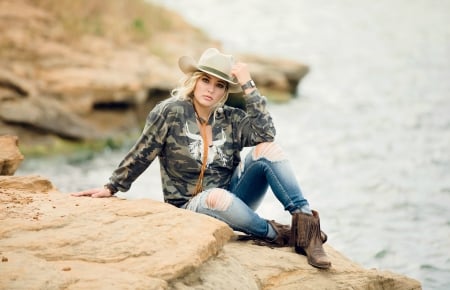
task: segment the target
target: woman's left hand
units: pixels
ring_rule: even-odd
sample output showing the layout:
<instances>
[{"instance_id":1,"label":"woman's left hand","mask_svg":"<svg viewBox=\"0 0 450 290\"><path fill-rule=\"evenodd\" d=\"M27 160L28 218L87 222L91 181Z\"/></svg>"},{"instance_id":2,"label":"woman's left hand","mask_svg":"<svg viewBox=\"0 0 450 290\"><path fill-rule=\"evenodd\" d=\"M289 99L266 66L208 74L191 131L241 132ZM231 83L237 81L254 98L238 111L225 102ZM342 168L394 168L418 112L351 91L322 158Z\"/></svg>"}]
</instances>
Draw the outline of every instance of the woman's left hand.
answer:
<instances>
[{"instance_id":1,"label":"woman's left hand","mask_svg":"<svg viewBox=\"0 0 450 290\"><path fill-rule=\"evenodd\" d=\"M247 64L242 62L238 62L232 67L231 74L234 75L237 79L238 81L241 86L248 82L250 79L251 81L251 76Z\"/></svg>"}]
</instances>

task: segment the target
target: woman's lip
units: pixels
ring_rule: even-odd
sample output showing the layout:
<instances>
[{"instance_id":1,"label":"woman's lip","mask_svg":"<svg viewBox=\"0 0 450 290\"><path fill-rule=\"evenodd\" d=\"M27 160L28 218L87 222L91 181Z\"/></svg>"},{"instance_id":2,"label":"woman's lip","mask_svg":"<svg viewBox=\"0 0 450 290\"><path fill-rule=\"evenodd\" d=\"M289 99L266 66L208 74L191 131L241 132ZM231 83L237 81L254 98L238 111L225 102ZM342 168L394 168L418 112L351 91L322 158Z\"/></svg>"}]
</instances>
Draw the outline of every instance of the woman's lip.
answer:
<instances>
[{"instance_id":1,"label":"woman's lip","mask_svg":"<svg viewBox=\"0 0 450 290\"><path fill-rule=\"evenodd\" d=\"M204 95L204 98L208 100L212 100L214 98L210 97L212 96Z\"/></svg>"}]
</instances>

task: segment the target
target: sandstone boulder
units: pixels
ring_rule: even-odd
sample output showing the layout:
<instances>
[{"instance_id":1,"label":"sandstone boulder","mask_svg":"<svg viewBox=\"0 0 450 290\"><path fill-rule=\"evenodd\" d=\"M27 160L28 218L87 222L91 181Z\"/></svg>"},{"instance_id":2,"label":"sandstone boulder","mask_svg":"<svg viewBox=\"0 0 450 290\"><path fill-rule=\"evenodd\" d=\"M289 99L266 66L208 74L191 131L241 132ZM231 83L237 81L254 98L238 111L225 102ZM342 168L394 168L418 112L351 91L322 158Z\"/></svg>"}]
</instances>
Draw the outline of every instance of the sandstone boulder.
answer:
<instances>
[{"instance_id":1,"label":"sandstone boulder","mask_svg":"<svg viewBox=\"0 0 450 290\"><path fill-rule=\"evenodd\" d=\"M5 122L12 123L23 124L53 133L67 138L80 139L92 139L101 137L100 133L96 132L92 126L86 122L79 116L71 112L68 108L61 105L60 103L50 99L45 100L44 98L32 97L33 98L19 99L4 102L0 108L0 116Z\"/></svg>"},{"instance_id":2,"label":"sandstone boulder","mask_svg":"<svg viewBox=\"0 0 450 290\"><path fill-rule=\"evenodd\" d=\"M47 178L37 175L27 176L0 176L0 289L218 289L375 289L391 289L406 290L421 289L420 283L407 277L386 271L366 270L334 250L329 244L324 245L333 263L332 269L322 270L311 267L304 256L298 255L290 248L272 248L255 245L250 242L237 241L235 233L225 223L210 217L177 208L168 204L148 199L130 200L115 198L103 198L75 197L58 191ZM0 140L1 148L7 148L1 156L21 156L17 149L17 137L4 135Z\"/></svg>"},{"instance_id":3,"label":"sandstone boulder","mask_svg":"<svg viewBox=\"0 0 450 290\"><path fill-rule=\"evenodd\" d=\"M0 136L0 175L13 175L20 165L24 158L19 149L18 148L18 140L17 136L5 135Z\"/></svg>"},{"instance_id":4,"label":"sandstone boulder","mask_svg":"<svg viewBox=\"0 0 450 290\"><path fill-rule=\"evenodd\" d=\"M330 270L321 270L311 267L304 256L298 255L290 248L270 248L234 240L235 234L226 224L207 216L176 208L170 205L148 199L126 200L115 198L98 199L75 197L57 191L47 179L39 176L0 176L0 273L0 289L218 289L408 289L422 289L419 282L399 274L373 269L367 270L346 258L327 244L325 248L334 264Z\"/></svg>"},{"instance_id":5,"label":"sandstone boulder","mask_svg":"<svg viewBox=\"0 0 450 290\"><path fill-rule=\"evenodd\" d=\"M298 86L303 78L309 73L309 66L292 60L281 58L271 57L273 58L264 57L257 55L242 54L240 57L248 63L252 69L252 76L257 82L259 86L275 91L285 91L289 93L294 97L297 93Z\"/></svg>"}]
</instances>

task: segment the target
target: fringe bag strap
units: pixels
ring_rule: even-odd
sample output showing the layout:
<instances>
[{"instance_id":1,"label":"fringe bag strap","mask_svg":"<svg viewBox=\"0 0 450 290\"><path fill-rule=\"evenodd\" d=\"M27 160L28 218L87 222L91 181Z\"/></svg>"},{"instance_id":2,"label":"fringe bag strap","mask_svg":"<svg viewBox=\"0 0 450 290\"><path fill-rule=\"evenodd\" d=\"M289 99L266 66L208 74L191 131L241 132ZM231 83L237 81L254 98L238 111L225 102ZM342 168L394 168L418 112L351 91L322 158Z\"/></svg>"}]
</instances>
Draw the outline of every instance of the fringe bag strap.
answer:
<instances>
[{"instance_id":1,"label":"fringe bag strap","mask_svg":"<svg viewBox=\"0 0 450 290\"><path fill-rule=\"evenodd\" d=\"M207 122L198 116L197 118L200 124L200 130L201 136L203 140L203 154L201 170L196 185L193 196L194 196L203 191L203 179L207 164L208 152L208 146L206 130Z\"/></svg>"}]
</instances>

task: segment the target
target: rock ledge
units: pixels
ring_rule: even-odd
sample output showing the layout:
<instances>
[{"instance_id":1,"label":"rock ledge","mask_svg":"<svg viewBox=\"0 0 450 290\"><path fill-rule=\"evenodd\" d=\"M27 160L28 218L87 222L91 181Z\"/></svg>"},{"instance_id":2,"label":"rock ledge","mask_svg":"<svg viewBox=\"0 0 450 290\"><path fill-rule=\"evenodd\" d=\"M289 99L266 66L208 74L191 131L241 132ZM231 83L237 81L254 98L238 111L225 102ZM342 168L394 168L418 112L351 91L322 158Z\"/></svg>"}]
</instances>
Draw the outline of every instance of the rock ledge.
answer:
<instances>
[{"instance_id":1,"label":"rock ledge","mask_svg":"<svg viewBox=\"0 0 450 290\"><path fill-rule=\"evenodd\" d=\"M340 254L327 243L325 247L334 265L328 270L319 270L308 265L305 257L297 254L290 248L271 248L258 246L251 243L235 241L235 234L227 225L213 218L177 208L164 203L145 199L137 200L78 198L58 191L47 178L37 176L0 176L0 258L0 289L228 289L414 289L422 289L418 281L399 274L373 269L367 270ZM0 164L4 161L0 155Z\"/></svg>"}]
</instances>

